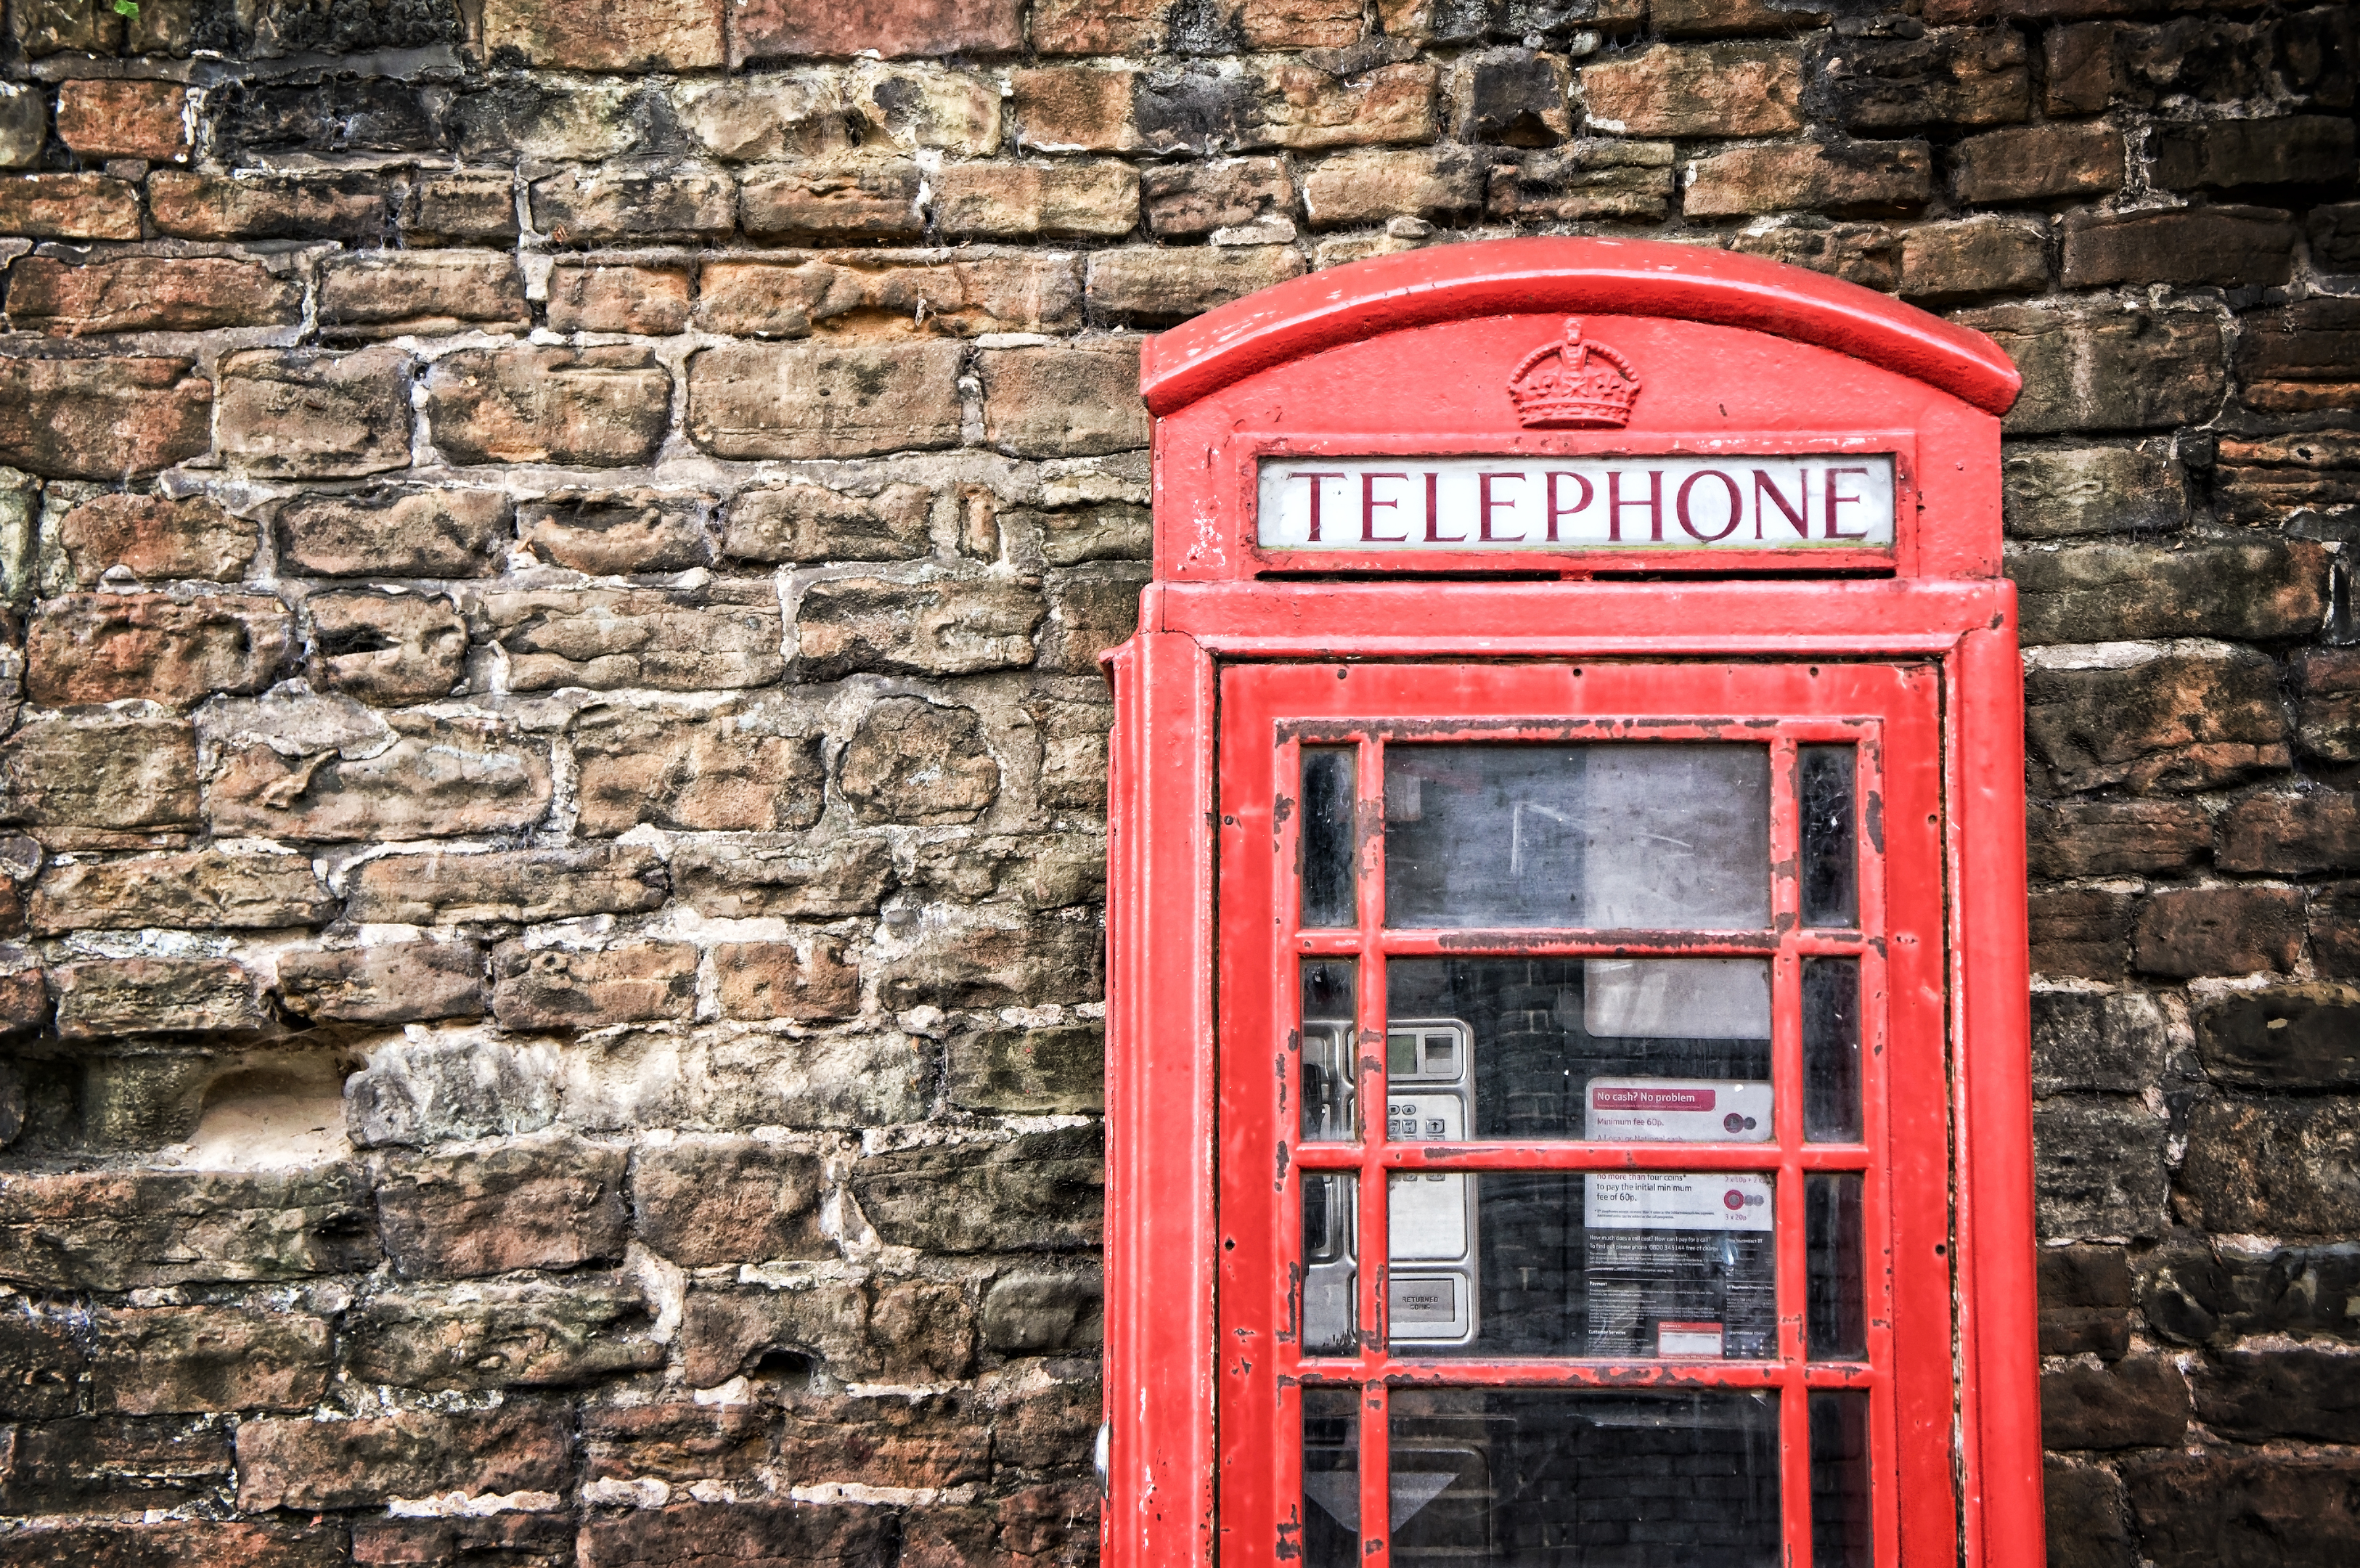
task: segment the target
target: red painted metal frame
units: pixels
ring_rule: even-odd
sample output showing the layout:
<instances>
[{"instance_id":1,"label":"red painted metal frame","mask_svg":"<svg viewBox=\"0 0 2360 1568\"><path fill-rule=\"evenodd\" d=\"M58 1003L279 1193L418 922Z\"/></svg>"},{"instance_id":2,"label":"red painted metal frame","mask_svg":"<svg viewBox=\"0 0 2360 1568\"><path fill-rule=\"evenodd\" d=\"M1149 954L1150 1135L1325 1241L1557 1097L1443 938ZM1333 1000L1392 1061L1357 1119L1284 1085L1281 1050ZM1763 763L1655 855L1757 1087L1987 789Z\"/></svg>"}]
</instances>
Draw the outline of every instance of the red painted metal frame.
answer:
<instances>
[{"instance_id":1,"label":"red painted metal frame","mask_svg":"<svg viewBox=\"0 0 2360 1568\"><path fill-rule=\"evenodd\" d=\"M1923 663L1940 681L1941 951L1920 987L1947 1012L1949 1144L1896 1150L1892 1181L1916 1181L1901 1160L1939 1165L1953 1209L1947 1267L1896 1271L1896 1334L1920 1331L1911 1299L1950 1319L1941 1385L1901 1389L1891 1410L1904 1445L1939 1443L1960 1482L1947 1518L1902 1517L1895 1563L2021 1568L2043 1557L2033 1295L2020 680L2011 588L1999 574L1997 412L2014 394L2014 374L1988 342L1863 290L1749 258L1631 242L1527 240L1439 248L1333 270L1238 302L1149 344L1142 375L1156 415L1157 581L1143 593L1141 634L1108 659L1116 694L1109 865L1108 1382L1111 1460L1102 1547L1112 1568L1213 1563L1220 1558L1219 1465L1269 1458L1295 1434L1224 1420L1217 1394L1217 1287L1228 1235L1214 1203L1219 1182L1216 991L1236 963L1217 947L1217 880L1229 864L1215 767L1223 670L1242 663L1418 661L1504 671L1523 661L1688 661L1678 713L1713 719L1751 716L1713 705L1708 671L1736 661ZM1679 436L1722 436L1749 452L1832 430L1907 434L1915 452L1916 505L1883 577L1515 582L1528 560L1467 561L1464 584L1383 579L1442 567L1432 557L1354 561L1331 582L1275 577L1254 555L1240 463L1249 446L1304 436L1430 442L1438 433L1505 452L1524 435L1498 391L1497 371L1557 328L1568 310L1591 314L1594 336L1638 356L1648 385L1619 450L1660 451ZM1382 1441L1382 1393L1363 1410L1364 1435ZM1452 1157L1468 1168L1508 1157L1490 1149ZM1613 569L1568 561L1568 577ZM1266 1052L1268 1017L1250 1025Z\"/></svg>"}]
</instances>

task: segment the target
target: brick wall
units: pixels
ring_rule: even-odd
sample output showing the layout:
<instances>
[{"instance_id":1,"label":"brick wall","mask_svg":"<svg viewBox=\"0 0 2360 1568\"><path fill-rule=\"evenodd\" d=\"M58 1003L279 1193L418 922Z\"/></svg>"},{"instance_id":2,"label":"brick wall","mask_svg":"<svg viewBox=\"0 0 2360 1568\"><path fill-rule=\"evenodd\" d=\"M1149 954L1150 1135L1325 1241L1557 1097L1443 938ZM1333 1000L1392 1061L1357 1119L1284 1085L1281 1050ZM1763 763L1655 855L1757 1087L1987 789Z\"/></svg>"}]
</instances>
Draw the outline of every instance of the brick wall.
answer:
<instances>
[{"instance_id":1,"label":"brick wall","mask_svg":"<svg viewBox=\"0 0 2360 1568\"><path fill-rule=\"evenodd\" d=\"M1137 334L1313 267L1482 234L1601 231L1739 247L1891 290L1997 336L2029 384L2007 427L2008 517L2027 642L2047 1411L2057 1568L2350 1563L2360 1551L2360 659L2345 558L2360 529L2360 210L2353 178L2360 12L2165 0L11 0L0 103L0 1563L118 1564L1071 1563L1091 1555L1105 697L1093 656L1128 632L1148 537Z\"/></svg>"}]
</instances>

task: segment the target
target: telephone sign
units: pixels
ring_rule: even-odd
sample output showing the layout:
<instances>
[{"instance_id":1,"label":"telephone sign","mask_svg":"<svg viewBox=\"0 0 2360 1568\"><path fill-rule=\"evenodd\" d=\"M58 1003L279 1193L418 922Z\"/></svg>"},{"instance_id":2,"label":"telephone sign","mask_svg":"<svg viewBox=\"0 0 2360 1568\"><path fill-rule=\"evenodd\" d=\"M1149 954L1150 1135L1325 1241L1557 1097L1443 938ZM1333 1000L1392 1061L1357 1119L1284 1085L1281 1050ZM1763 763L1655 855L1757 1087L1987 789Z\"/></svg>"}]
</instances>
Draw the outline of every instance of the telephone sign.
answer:
<instances>
[{"instance_id":1,"label":"telephone sign","mask_svg":"<svg viewBox=\"0 0 2360 1568\"><path fill-rule=\"evenodd\" d=\"M1156 566L1136 637L1108 659L1118 702L1111 759L1106 1560L1123 1568L1186 1563L1341 1568L1729 1564L1732 1568L2018 1568L2042 1554L2034 1326L2019 680L2011 586L1999 575L1997 421L2018 381L1990 342L1861 289L1752 258L1634 241L1525 239L1448 247L1359 263L1266 289L1150 343L1142 375L1155 424Z\"/></svg>"}]
</instances>

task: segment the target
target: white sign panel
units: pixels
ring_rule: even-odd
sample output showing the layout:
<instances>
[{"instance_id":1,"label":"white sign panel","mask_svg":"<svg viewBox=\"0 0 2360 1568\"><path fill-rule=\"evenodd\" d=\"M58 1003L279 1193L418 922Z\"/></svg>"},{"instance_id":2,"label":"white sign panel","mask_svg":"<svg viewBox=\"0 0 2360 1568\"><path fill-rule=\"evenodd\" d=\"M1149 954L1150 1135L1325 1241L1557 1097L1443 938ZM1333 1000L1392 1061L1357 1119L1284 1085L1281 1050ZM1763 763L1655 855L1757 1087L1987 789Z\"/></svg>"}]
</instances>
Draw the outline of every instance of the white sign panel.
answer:
<instances>
[{"instance_id":1,"label":"white sign panel","mask_svg":"<svg viewBox=\"0 0 2360 1568\"><path fill-rule=\"evenodd\" d=\"M1889 548L1895 540L1896 469L1892 453L1821 453L1809 455L1635 456L1590 459L1511 457L1290 457L1261 460L1257 539L1266 550L1378 551L1587 550L1602 548L1721 550Z\"/></svg>"},{"instance_id":2,"label":"white sign panel","mask_svg":"<svg viewBox=\"0 0 2360 1568\"><path fill-rule=\"evenodd\" d=\"M1587 1112L1585 1136L1595 1141L1762 1142L1772 1138L1773 1089L1768 1083L1600 1077L1589 1080L1586 1089Z\"/></svg>"},{"instance_id":3,"label":"white sign panel","mask_svg":"<svg viewBox=\"0 0 2360 1568\"><path fill-rule=\"evenodd\" d=\"M1774 1228L1769 1178L1747 1173L1605 1172L1586 1174L1584 1225L1590 1229L1654 1229L1736 1231L1768 1231Z\"/></svg>"}]
</instances>

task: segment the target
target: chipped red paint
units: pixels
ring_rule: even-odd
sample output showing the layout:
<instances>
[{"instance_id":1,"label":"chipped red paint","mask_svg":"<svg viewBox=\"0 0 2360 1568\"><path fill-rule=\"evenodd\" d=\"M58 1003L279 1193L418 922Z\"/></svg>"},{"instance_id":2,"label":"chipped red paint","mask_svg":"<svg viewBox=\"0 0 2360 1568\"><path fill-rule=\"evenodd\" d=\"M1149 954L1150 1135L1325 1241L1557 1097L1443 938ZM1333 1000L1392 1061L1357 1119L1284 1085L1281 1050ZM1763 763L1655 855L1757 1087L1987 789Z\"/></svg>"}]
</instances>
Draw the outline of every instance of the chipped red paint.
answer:
<instances>
[{"instance_id":1,"label":"chipped red paint","mask_svg":"<svg viewBox=\"0 0 2360 1568\"><path fill-rule=\"evenodd\" d=\"M1300 1550L1298 1401L1306 1383L1362 1382L1362 1519L1384 1519L1387 1388L1420 1384L1778 1388L1784 1402L1786 1531L1808 1562L1807 1388L1865 1388L1873 1413L1876 1563L2036 1568L2043 1554L2033 1296L2020 688L2012 588L1999 574L1998 413L2015 394L2015 373L1989 341L1851 286L1743 256L1634 242L1522 240L1440 248L1342 267L1263 291L1149 343L1142 377L1155 414L1156 559L1137 637L1108 658L1116 693L1110 816L1107 1408L1113 1436L1102 1549L1110 1568L1278 1563ZM1502 1169L1863 1171L1881 1261L1865 1361L1807 1364L1800 1356L1801 1232L1780 1231L1778 1358L1721 1364L1395 1359L1371 1327L1357 1356L1306 1357L1295 1343L1300 1273L1287 1249L1302 1171ZM1392 739L1647 737L1766 741L1782 758L1802 741L1852 739L1863 746L1860 933L1804 932L1793 902L1798 812L1786 771L1774 768L1772 859L1784 894L1762 931L1704 932L1394 931L1364 894L1356 929L1294 930L1295 757L1304 741L1358 746L1363 887L1382 887L1381 748ZM1773 958L1775 1139L1762 1145L1295 1143L1284 1113L1298 1037L1294 967L1305 955L1356 955L1362 1040L1381 1041L1385 959L1473 950L1559 954L1753 953ZM1898 511L1890 550L1278 555L1256 544L1257 462L1263 456L1844 452L1894 452ZM1868 1136L1859 1147L1800 1141L1797 965L1815 952L1859 956L1870 997ZM1622 430L1526 430L1503 390L1505 375L1573 315L1627 358L1645 387ZM1379 1258L1360 1271L1360 1323L1378 1324L1386 1288ZM1360 1181L1360 1234L1383 1236L1383 1181ZM1382 1101L1382 1061L1363 1051L1361 1102ZM1390 1568L1382 1533L1367 1537L1363 1568Z\"/></svg>"}]
</instances>

